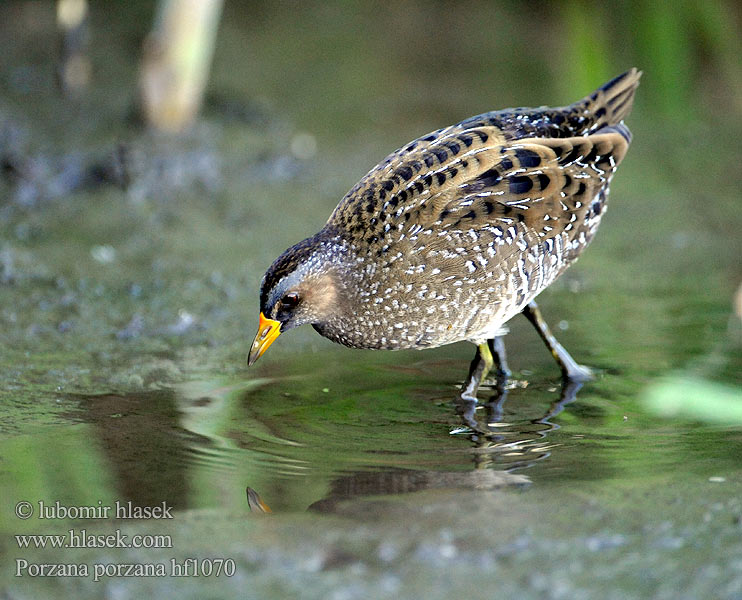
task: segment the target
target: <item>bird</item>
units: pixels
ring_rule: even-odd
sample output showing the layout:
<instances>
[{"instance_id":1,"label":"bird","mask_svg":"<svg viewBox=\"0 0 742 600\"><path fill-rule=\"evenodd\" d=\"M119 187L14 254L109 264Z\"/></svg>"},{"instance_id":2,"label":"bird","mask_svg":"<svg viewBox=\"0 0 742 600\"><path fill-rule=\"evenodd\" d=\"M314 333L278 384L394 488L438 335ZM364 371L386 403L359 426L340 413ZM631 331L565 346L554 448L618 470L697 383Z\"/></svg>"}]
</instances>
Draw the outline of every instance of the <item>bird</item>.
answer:
<instances>
[{"instance_id":1,"label":"bird","mask_svg":"<svg viewBox=\"0 0 742 600\"><path fill-rule=\"evenodd\" d=\"M508 320L521 313L532 323L558 363L565 381L588 381L592 370L577 363L552 335L534 298L554 282L581 254L593 238L605 212L610 183L633 138L624 121L631 109L642 72L633 67L577 102L561 107L516 108L487 112L426 134L394 151L370 171L341 199L322 230L285 250L266 271L260 286L259 327L247 359L251 366L283 332L308 323L323 337L352 348L396 350L434 348L464 340L478 347L460 395L475 400L480 384L495 366L499 378L510 377L503 338Z\"/></svg>"}]
</instances>

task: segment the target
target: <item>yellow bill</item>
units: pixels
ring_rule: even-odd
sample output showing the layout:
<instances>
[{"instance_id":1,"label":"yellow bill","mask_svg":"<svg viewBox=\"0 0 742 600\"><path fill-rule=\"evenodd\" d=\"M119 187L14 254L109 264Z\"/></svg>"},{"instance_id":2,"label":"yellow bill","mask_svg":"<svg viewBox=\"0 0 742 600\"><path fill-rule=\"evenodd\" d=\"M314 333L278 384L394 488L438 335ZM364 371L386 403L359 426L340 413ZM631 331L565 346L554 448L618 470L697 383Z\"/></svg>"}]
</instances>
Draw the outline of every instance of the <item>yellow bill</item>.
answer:
<instances>
[{"instance_id":1,"label":"yellow bill","mask_svg":"<svg viewBox=\"0 0 742 600\"><path fill-rule=\"evenodd\" d=\"M248 365L252 365L268 348L280 334L281 322L267 318L260 312L258 331L255 338L248 356Z\"/></svg>"}]
</instances>

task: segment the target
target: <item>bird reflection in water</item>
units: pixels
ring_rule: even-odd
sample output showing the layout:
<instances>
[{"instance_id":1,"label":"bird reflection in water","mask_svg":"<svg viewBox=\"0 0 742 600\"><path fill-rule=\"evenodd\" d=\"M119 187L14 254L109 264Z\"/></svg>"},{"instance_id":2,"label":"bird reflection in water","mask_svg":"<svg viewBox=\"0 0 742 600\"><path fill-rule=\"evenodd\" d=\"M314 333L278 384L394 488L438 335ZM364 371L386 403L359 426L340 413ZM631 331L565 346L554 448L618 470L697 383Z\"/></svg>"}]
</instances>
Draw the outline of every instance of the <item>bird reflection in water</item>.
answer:
<instances>
[{"instance_id":1,"label":"bird reflection in water","mask_svg":"<svg viewBox=\"0 0 742 600\"><path fill-rule=\"evenodd\" d=\"M246 489L246 495L248 506L251 512L262 514L273 512L269 506L263 501L256 490L248 486Z\"/></svg>"},{"instance_id":2,"label":"bird reflection in water","mask_svg":"<svg viewBox=\"0 0 742 600\"><path fill-rule=\"evenodd\" d=\"M310 505L309 510L324 512L334 512L341 510L340 503L354 498L384 495L396 495L432 489L455 489L492 490L510 487L521 487L532 483L528 476L513 471L527 468L549 457L554 446L547 441L547 436L560 427L550 420L560 413L567 404L574 401L583 383L564 379L559 397L541 417L525 422L510 424L503 420L505 402L511 389L518 386L518 382L508 385L507 378L500 376L495 383L493 396L487 403L477 403L476 399L466 398L462 392L455 400L456 411L463 424L450 433L468 437L473 446L468 450L472 455L473 469L465 471L416 470L396 468L379 471L361 471L337 478L332 482L330 495ZM478 419L477 410L479 406L483 411L483 419Z\"/></svg>"},{"instance_id":3,"label":"bird reflection in water","mask_svg":"<svg viewBox=\"0 0 742 600\"><path fill-rule=\"evenodd\" d=\"M455 403L456 411L462 420L462 427L455 429L450 433L468 436L473 444L475 468L480 469L489 467L497 463L506 462L509 470L528 468L549 457L554 445L545 440L549 433L559 429L559 425L550 420L564 410L565 406L574 401L584 382L567 379L563 380L559 398L553 402L542 416L528 422L530 426L526 426L522 423L510 424L503 420L505 403L511 389L518 385L517 381L510 384L505 376L499 374L494 387L494 394L490 400L484 403L479 403L476 398L468 397L464 391L456 397ZM485 418L477 419L477 409L483 410Z\"/></svg>"}]
</instances>

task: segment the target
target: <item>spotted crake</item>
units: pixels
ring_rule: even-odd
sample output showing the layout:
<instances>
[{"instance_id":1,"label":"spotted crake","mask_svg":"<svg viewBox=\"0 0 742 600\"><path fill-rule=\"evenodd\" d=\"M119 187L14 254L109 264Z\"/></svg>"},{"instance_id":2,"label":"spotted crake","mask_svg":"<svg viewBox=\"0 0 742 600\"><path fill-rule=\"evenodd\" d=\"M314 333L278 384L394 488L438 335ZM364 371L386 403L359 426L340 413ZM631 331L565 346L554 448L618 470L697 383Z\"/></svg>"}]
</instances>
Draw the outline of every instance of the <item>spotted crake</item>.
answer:
<instances>
[{"instance_id":1,"label":"spotted crake","mask_svg":"<svg viewBox=\"0 0 742 600\"><path fill-rule=\"evenodd\" d=\"M572 264L592 239L605 212L609 184L629 145L632 136L622 121L630 112L641 73L632 68L576 103L560 108L519 108L488 112L420 137L387 156L344 196L321 231L286 250L267 271L261 284L259 329L248 360L252 364L282 332L308 322L322 335L345 346L376 349L429 348L466 340L480 347L467 384L473 393L496 359L502 373L506 371L502 335L504 323L522 311L537 327L568 378L581 379L588 375L553 338L540 315L533 299Z\"/></svg>"}]
</instances>

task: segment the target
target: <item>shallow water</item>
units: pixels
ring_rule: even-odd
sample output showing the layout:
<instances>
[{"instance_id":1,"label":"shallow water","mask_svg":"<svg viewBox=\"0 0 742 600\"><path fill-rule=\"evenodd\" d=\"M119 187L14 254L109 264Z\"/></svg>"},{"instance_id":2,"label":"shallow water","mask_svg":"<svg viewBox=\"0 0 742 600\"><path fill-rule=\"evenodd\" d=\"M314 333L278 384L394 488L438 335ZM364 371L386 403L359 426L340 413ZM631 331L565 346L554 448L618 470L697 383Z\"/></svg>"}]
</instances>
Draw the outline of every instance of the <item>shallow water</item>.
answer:
<instances>
[{"instance_id":1,"label":"shallow water","mask_svg":"<svg viewBox=\"0 0 742 600\"><path fill-rule=\"evenodd\" d=\"M506 340L513 376L503 393L492 380L480 390L480 406L467 416L454 401L475 349L466 343L417 353L352 351L329 343L307 328L287 333L249 370L245 359L257 322L257 289L263 270L285 247L318 229L343 193L387 151L429 130L496 106L575 100L558 96L560 82L544 85L520 75L545 68L536 58L505 61L490 82L471 56L514 56L514 41L473 32L479 51L440 40L422 48L437 57L447 47L457 68L436 69L399 41L416 26L421 7L379 24L380 39L356 35L377 17L367 11L266 11L257 21L247 7L229 7L213 73L214 96L195 130L175 141L142 131L127 121L132 91L124 85L136 67L128 45L137 25L127 14L93 15L117 34L100 48L97 103L66 104L61 114L46 57L30 51L39 41L21 36L0 60L0 72L12 84L23 67L34 93L11 84L0 98L4 146L30 162L23 178L0 177L0 460L2 577L8 598L97 597L412 598L449 596L547 598L741 598L742 589L742 420L738 415L742 368L742 326L734 298L740 283L738 123L707 120L669 127L641 97L630 123L636 139L613 184L608 214L585 257L538 299L545 317L573 357L594 369L597 378L576 391L562 388L557 367L525 319L515 318ZM15 577L18 558L32 563L161 564L193 558L232 558L237 572L227 577ZM21 549L14 535L69 532L171 535L172 548ZM38 519L38 502L53 506L172 506L173 520ZM133 183L124 191L104 180L80 185L87 168L109 166L114 146L122 140L131 146ZM309 134L317 153L299 156L290 148ZM12 511L19 501L30 501L37 514L22 520ZM505 30L518 24L519 14L490 14ZM307 48L323 47L327 60L303 64ZM243 61L245 34L254 42L258 61ZM392 65L380 59L379 47L394 48L401 58ZM25 4L3 27L40 8ZM34 35L54 39L44 19ZM457 91L472 78L480 83L468 95Z\"/></svg>"},{"instance_id":2,"label":"shallow water","mask_svg":"<svg viewBox=\"0 0 742 600\"><path fill-rule=\"evenodd\" d=\"M347 351L330 346L275 362L267 359L255 375L201 379L136 393L57 394L54 423L27 427L0 443L4 497L75 506L113 505L130 501L137 506L172 506L173 521L20 520L4 514L5 533L60 533L72 528L108 534L114 531L172 536L173 550L67 550L62 559L89 566L137 562L168 565L172 559L228 557L236 561L239 575L207 582L195 579L102 577L103 584L87 577L59 580L21 578L11 585L18 597L65 593L95 597L102 586L109 593L180 593L193 598L218 588L220 594L253 597L388 597L438 596L498 583L504 593L533 597L591 597L598 588L617 598L632 594L666 597L735 597L742 584L742 502L742 431L739 426L718 426L657 418L640 401L656 350L635 354L618 367L604 369L565 406L556 367L535 338L513 355L513 362L526 361L531 369L517 370L503 399L492 384L483 387L475 417L479 431L473 433L452 402L467 361L462 348L403 354ZM60 560L59 550L20 550L5 536L4 555L39 562ZM536 336L521 325L509 337L511 343Z\"/></svg>"}]
</instances>

